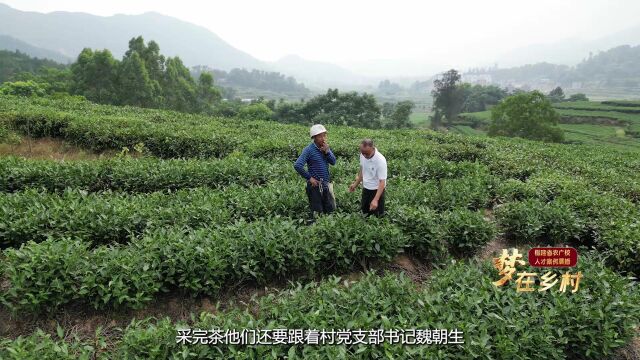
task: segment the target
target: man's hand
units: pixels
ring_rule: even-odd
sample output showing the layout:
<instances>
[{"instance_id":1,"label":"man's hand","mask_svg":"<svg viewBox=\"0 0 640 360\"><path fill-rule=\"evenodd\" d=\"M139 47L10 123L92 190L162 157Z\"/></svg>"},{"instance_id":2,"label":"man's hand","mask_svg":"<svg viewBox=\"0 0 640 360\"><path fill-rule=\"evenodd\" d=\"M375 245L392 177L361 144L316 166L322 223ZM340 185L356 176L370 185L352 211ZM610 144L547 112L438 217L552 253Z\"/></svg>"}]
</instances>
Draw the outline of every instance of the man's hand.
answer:
<instances>
[{"instance_id":1,"label":"man's hand","mask_svg":"<svg viewBox=\"0 0 640 360\"><path fill-rule=\"evenodd\" d=\"M325 142L320 148L321 151L326 154L329 150L329 146L327 142Z\"/></svg>"},{"instance_id":2,"label":"man's hand","mask_svg":"<svg viewBox=\"0 0 640 360\"><path fill-rule=\"evenodd\" d=\"M309 181L312 186L313 187L317 187L319 185L319 181L314 178L315 177L310 177Z\"/></svg>"},{"instance_id":3,"label":"man's hand","mask_svg":"<svg viewBox=\"0 0 640 360\"><path fill-rule=\"evenodd\" d=\"M370 204L370 209L371 211L375 211L378 207L378 200L374 199L373 199Z\"/></svg>"},{"instance_id":4,"label":"man's hand","mask_svg":"<svg viewBox=\"0 0 640 360\"><path fill-rule=\"evenodd\" d=\"M355 183L352 183L349 187L348 191L350 192L354 192L356 189L358 185L358 184L354 182Z\"/></svg>"}]
</instances>

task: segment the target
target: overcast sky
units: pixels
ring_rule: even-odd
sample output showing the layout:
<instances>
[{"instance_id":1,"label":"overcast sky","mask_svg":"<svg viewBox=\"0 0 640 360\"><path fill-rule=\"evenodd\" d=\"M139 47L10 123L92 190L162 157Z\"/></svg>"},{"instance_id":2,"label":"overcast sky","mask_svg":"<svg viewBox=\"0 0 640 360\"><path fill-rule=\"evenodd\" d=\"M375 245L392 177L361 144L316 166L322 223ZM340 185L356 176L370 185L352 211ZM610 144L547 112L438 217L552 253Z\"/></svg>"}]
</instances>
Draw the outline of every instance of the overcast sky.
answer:
<instances>
[{"instance_id":1,"label":"overcast sky","mask_svg":"<svg viewBox=\"0 0 640 360\"><path fill-rule=\"evenodd\" d=\"M282 0L190 1L125 0L91 1L83 0L0 0L17 9L47 12L59 10L85 12L98 15L133 14L154 11L179 18L208 28L236 47L264 60L274 60L288 54L296 54L308 59L343 63L362 63L373 60L388 59L409 61L431 59L438 63L444 62L465 64L464 58L473 53L475 63L492 60L497 54L532 44L552 42L568 38L593 39L640 24L640 0L539 0L533 1L511 0L397 0L389 1L367 0L324 0L320 1Z\"/></svg>"}]
</instances>

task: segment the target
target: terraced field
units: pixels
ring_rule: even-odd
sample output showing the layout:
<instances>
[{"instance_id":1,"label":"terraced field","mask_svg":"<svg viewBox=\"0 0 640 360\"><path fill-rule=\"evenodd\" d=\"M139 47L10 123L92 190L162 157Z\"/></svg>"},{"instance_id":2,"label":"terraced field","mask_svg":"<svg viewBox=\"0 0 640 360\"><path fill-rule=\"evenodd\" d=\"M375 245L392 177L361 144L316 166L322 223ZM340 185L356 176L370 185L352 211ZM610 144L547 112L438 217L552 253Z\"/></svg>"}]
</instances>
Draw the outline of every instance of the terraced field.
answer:
<instances>
[{"instance_id":1,"label":"terraced field","mask_svg":"<svg viewBox=\"0 0 640 360\"><path fill-rule=\"evenodd\" d=\"M565 137L567 141L582 144L605 145L612 146L619 149L636 151L640 149L640 104L636 101L622 100L618 101L590 102L562 102L553 104L561 116L561 126L565 131ZM454 127L454 131L467 134L471 133L468 126L476 130L476 135L481 134L490 121L491 111L461 114L459 124Z\"/></svg>"},{"instance_id":2,"label":"terraced field","mask_svg":"<svg viewBox=\"0 0 640 360\"><path fill-rule=\"evenodd\" d=\"M640 157L613 145L551 144L411 130L384 131L336 127L329 129L329 142L339 161L332 171L339 210L309 225L304 185L291 164L309 140L307 127L263 121L243 121L136 108L101 106L74 100L26 99L0 96L0 122L4 128L30 138L54 138L87 151L120 154L105 159L63 161L5 156L0 159L0 359L142 358L440 358L447 359L532 357L547 358L620 358L635 351L632 344L640 319L640 295L635 277L640 274ZM206 329L460 329L463 343L446 345L338 344L322 346L291 344L265 346L177 344L177 328ZM514 283L500 289L491 283L500 277L490 261L502 248L517 247L522 253L537 245L574 246L581 252L577 270L584 274L579 292L516 292ZM357 144L363 137L372 137L389 162L388 213L385 218L363 218L359 213L359 194L346 191L357 169ZM176 312L176 299L194 306ZM581 128L587 136L592 129L580 123ZM240 289L255 289L247 298Z\"/></svg>"}]
</instances>

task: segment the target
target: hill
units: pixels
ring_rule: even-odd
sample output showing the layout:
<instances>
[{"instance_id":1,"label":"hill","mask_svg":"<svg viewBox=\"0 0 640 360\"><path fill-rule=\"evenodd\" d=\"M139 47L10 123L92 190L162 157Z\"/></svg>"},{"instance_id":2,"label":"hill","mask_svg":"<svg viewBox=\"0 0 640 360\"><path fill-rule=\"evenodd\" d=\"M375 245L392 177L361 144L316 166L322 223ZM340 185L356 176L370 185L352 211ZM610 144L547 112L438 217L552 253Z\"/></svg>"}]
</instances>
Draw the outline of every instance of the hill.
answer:
<instances>
[{"instance_id":1,"label":"hill","mask_svg":"<svg viewBox=\"0 0 640 360\"><path fill-rule=\"evenodd\" d=\"M235 67L258 68L266 68L263 62L232 46L212 32L202 27L171 17L151 12L138 15L117 15L105 17L83 13L63 12L41 13L20 11L0 3L0 32L40 48L60 53L68 58L75 58L83 48L108 49L117 57L121 57L127 49L127 43L131 38L141 35L146 39L155 41L163 45L163 51L170 56L180 56L187 65L206 65L221 69L230 69Z\"/></svg>"},{"instance_id":2,"label":"hill","mask_svg":"<svg viewBox=\"0 0 640 360\"><path fill-rule=\"evenodd\" d=\"M61 69L66 66L48 59L44 59L34 58L20 51L0 50L0 84L10 79L14 76L23 72L36 73L43 68L52 68Z\"/></svg>"},{"instance_id":3,"label":"hill","mask_svg":"<svg viewBox=\"0 0 640 360\"><path fill-rule=\"evenodd\" d=\"M34 46L22 41L6 35L0 35L0 50L16 51L16 50L35 58L46 59L52 60L61 63L68 63L72 61L72 58L64 55L55 51L50 50Z\"/></svg>"},{"instance_id":4,"label":"hill","mask_svg":"<svg viewBox=\"0 0 640 360\"><path fill-rule=\"evenodd\" d=\"M549 91L557 86L561 86L570 93L583 92L594 98L610 99L622 96L626 98L633 98L640 97L640 69L637 65L640 61L640 46L621 45L589 56L575 66L555 64L544 62L509 68L485 68L473 69L464 74L465 78L469 81L474 82L480 81L501 86L528 89L532 88L544 91Z\"/></svg>"},{"instance_id":5,"label":"hill","mask_svg":"<svg viewBox=\"0 0 640 360\"><path fill-rule=\"evenodd\" d=\"M318 89L340 86L358 86L368 79L341 67L330 63L307 60L295 55L288 56L274 62L262 61L234 47L206 28L168 16L153 12L136 15L115 15L107 17L81 13L59 11L50 13L27 12L14 9L4 4L0 4L0 33L20 43L20 50L30 55L40 57L45 52L49 58L65 59L75 59L83 48L109 49L117 59L123 55L131 38L141 35L147 40L154 40L162 46L163 53L169 56L179 56L187 66L205 66L226 71L236 68L252 69L281 72L289 76L295 76L298 80L316 85Z\"/></svg>"},{"instance_id":6,"label":"hill","mask_svg":"<svg viewBox=\"0 0 640 360\"><path fill-rule=\"evenodd\" d=\"M500 56L496 61L502 66L508 67L519 66L530 63L543 62L548 62L566 65L575 65L589 56L589 54L596 53L626 44L631 46L640 45L640 24L624 30L605 35L595 39L590 39L570 38L548 43L535 44L515 49Z\"/></svg>"}]
</instances>

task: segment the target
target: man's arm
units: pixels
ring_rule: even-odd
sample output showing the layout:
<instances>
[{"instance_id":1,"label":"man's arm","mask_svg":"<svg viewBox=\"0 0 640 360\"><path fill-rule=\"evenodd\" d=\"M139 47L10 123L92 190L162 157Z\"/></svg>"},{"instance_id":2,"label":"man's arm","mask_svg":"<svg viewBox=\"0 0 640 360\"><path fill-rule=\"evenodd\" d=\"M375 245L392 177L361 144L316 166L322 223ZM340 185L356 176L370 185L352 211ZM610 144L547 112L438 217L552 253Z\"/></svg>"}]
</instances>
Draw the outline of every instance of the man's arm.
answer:
<instances>
[{"instance_id":1,"label":"man's arm","mask_svg":"<svg viewBox=\"0 0 640 360\"><path fill-rule=\"evenodd\" d=\"M308 153L307 148L305 148L294 164L294 168L301 176L307 180L310 180L311 177L308 171L304 167L307 161L308 157Z\"/></svg>"},{"instance_id":2,"label":"man's arm","mask_svg":"<svg viewBox=\"0 0 640 360\"><path fill-rule=\"evenodd\" d=\"M362 167L360 166L359 170L356 176L355 180L349 187L349 191L352 192L357 188L362 181Z\"/></svg>"},{"instance_id":3,"label":"man's arm","mask_svg":"<svg viewBox=\"0 0 640 360\"><path fill-rule=\"evenodd\" d=\"M370 210L372 210L372 211L377 209L379 200L385 188L386 182L385 180L380 180L379 183L378 188L374 197L370 204Z\"/></svg>"},{"instance_id":4,"label":"man's arm","mask_svg":"<svg viewBox=\"0 0 640 360\"><path fill-rule=\"evenodd\" d=\"M331 165L335 165L336 163L336 158L332 151L329 148L326 153L327 162Z\"/></svg>"},{"instance_id":5,"label":"man's arm","mask_svg":"<svg viewBox=\"0 0 640 360\"><path fill-rule=\"evenodd\" d=\"M378 190L377 188L376 194L370 204L370 210L376 210L378 206L378 202L386 186L387 170L387 164L385 159L380 167L377 171L377 176L379 180Z\"/></svg>"}]
</instances>

